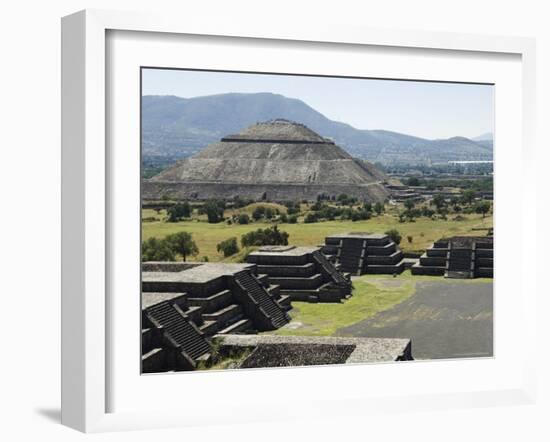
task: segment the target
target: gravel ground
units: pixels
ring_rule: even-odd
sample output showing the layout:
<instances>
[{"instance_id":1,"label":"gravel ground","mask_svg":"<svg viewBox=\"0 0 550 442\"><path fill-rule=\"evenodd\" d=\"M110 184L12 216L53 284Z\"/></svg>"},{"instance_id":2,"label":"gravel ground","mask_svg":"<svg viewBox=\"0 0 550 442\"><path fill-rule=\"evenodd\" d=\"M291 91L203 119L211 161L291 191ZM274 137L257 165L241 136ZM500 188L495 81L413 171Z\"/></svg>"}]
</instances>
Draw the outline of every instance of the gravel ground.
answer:
<instances>
[{"instance_id":1,"label":"gravel ground","mask_svg":"<svg viewBox=\"0 0 550 442\"><path fill-rule=\"evenodd\" d=\"M440 359L470 357L487 357L493 355L493 283L441 281L423 281L417 283L416 293L406 301L373 317L337 331L336 336L403 338L412 338L412 354L415 359Z\"/></svg>"}]
</instances>

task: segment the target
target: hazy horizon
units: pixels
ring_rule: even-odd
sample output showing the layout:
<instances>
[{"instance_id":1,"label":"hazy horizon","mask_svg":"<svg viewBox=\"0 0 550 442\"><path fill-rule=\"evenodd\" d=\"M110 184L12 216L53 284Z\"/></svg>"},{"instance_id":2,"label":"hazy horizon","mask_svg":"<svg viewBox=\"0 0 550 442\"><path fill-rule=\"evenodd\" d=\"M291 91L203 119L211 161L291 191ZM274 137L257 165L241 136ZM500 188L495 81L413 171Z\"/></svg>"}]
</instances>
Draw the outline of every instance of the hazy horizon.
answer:
<instances>
[{"instance_id":1,"label":"hazy horizon","mask_svg":"<svg viewBox=\"0 0 550 442\"><path fill-rule=\"evenodd\" d=\"M170 95L186 99L232 93L242 94L270 93L300 100L330 119L348 124L358 129L391 131L429 139L441 139L459 136L474 138L487 133L493 133L493 85L457 83L428 82L424 81L304 76L273 74L239 73L146 68L142 70L142 95ZM376 103L369 106L364 103Z\"/></svg>"}]
</instances>

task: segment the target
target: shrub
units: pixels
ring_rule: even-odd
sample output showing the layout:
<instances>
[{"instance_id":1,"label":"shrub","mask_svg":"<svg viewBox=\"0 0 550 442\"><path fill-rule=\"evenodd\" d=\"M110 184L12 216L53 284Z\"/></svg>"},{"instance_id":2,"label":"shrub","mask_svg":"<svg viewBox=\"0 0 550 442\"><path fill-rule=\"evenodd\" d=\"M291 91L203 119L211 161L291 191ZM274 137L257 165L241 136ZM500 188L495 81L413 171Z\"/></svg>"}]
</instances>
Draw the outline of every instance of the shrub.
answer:
<instances>
[{"instance_id":1,"label":"shrub","mask_svg":"<svg viewBox=\"0 0 550 442\"><path fill-rule=\"evenodd\" d=\"M266 209L264 206L257 206L254 210L252 214L252 218L257 221L264 217Z\"/></svg>"},{"instance_id":2,"label":"shrub","mask_svg":"<svg viewBox=\"0 0 550 442\"><path fill-rule=\"evenodd\" d=\"M170 222L177 222L184 218L189 218L192 212L190 204L187 202L182 203L178 203L172 206L167 209L168 218L167 221Z\"/></svg>"},{"instance_id":3,"label":"shrub","mask_svg":"<svg viewBox=\"0 0 550 442\"><path fill-rule=\"evenodd\" d=\"M411 199L406 199L404 202L404 207L409 211L413 209L415 205L415 202Z\"/></svg>"},{"instance_id":4,"label":"shrub","mask_svg":"<svg viewBox=\"0 0 550 442\"><path fill-rule=\"evenodd\" d=\"M255 231L249 232L245 234L241 237L241 243L243 247L257 246L270 245L287 245L289 236L287 232L279 231L277 225L264 229L259 229Z\"/></svg>"},{"instance_id":5,"label":"shrub","mask_svg":"<svg viewBox=\"0 0 550 442\"><path fill-rule=\"evenodd\" d=\"M318 217L317 214L311 212L307 214L304 220L304 223L315 223L318 221Z\"/></svg>"},{"instance_id":6,"label":"shrub","mask_svg":"<svg viewBox=\"0 0 550 442\"><path fill-rule=\"evenodd\" d=\"M409 235L407 236L407 240L409 244L413 242L413 236Z\"/></svg>"},{"instance_id":7,"label":"shrub","mask_svg":"<svg viewBox=\"0 0 550 442\"><path fill-rule=\"evenodd\" d=\"M288 223L291 224L296 224L298 220L298 219L297 215L292 215L288 217Z\"/></svg>"},{"instance_id":8,"label":"shrub","mask_svg":"<svg viewBox=\"0 0 550 442\"><path fill-rule=\"evenodd\" d=\"M244 213L238 215L237 220L238 224L249 224L250 218L248 214Z\"/></svg>"},{"instance_id":9,"label":"shrub","mask_svg":"<svg viewBox=\"0 0 550 442\"><path fill-rule=\"evenodd\" d=\"M376 202L374 206L374 211L379 215L381 215L384 211L384 204L380 202Z\"/></svg>"},{"instance_id":10,"label":"shrub","mask_svg":"<svg viewBox=\"0 0 550 442\"><path fill-rule=\"evenodd\" d=\"M285 213L281 214L280 219L281 223L287 223L288 221L288 217Z\"/></svg>"},{"instance_id":11,"label":"shrub","mask_svg":"<svg viewBox=\"0 0 550 442\"><path fill-rule=\"evenodd\" d=\"M232 237L217 244L217 251L223 253L224 257L228 257L235 254L239 252L239 248L237 243L237 239L236 237Z\"/></svg>"},{"instance_id":12,"label":"shrub","mask_svg":"<svg viewBox=\"0 0 550 442\"><path fill-rule=\"evenodd\" d=\"M142 261L175 261L175 254L169 243L165 240L160 240L156 238L152 237L142 242L141 251L142 249Z\"/></svg>"},{"instance_id":13,"label":"shrub","mask_svg":"<svg viewBox=\"0 0 550 442\"><path fill-rule=\"evenodd\" d=\"M385 232L385 234L389 236L391 240L395 242L398 246L400 244L402 237L400 233L395 229L391 229Z\"/></svg>"},{"instance_id":14,"label":"shrub","mask_svg":"<svg viewBox=\"0 0 550 442\"><path fill-rule=\"evenodd\" d=\"M423 206L420 210L421 210L421 215L427 217L431 218L434 214L435 216L435 211L431 209L427 206Z\"/></svg>"}]
</instances>

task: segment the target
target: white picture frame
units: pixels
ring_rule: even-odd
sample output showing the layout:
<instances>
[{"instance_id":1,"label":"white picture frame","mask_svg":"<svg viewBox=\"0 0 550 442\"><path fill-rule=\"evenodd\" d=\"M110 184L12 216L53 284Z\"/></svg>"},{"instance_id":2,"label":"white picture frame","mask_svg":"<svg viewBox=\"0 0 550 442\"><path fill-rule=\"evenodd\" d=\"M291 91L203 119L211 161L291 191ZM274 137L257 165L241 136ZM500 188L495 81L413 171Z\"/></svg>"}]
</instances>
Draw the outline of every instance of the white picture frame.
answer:
<instances>
[{"instance_id":1,"label":"white picture frame","mask_svg":"<svg viewBox=\"0 0 550 442\"><path fill-rule=\"evenodd\" d=\"M209 424L210 417L199 410L192 414L175 408L171 412L154 407L137 411L111 411L109 393L113 387L109 371L112 357L109 336L111 317L109 294L109 244L112 240L109 177L109 159L106 124L109 114L107 95L109 91L106 73L108 51L106 41L107 32L149 32L167 36L202 35L293 42L304 42L385 48L424 49L476 53L480 58L485 54L510 54L521 58L521 106L521 158L524 171L530 170L534 162L535 56L535 40L524 38L384 30L328 26L254 23L250 22L216 22L204 17L185 18L93 10L86 10L63 18L62 25L62 344L62 424L87 432ZM454 392L434 389L430 393L381 396L358 401L357 397L329 396L325 399L311 398L311 408L303 415L323 415L322 408L332 401L338 401L338 409L325 414L364 414L380 408L392 412L410 409L445 408L497 405L503 403L532 403L535 395L535 338L535 326L537 293L534 279L521 278L522 337L525 345L521 353L522 377L499 388ZM256 407L253 413L242 416L221 413L215 416L217 422L243 422L294 417L300 407ZM523 239L535 221L536 192L519 189L523 205L520 234ZM527 268L527 258L535 246L524 240L518 252L524 275ZM359 376L363 367L354 367L349 376ZM308 370L323 370L329 375L327 367Z\"/></svg>"}]
</instances>

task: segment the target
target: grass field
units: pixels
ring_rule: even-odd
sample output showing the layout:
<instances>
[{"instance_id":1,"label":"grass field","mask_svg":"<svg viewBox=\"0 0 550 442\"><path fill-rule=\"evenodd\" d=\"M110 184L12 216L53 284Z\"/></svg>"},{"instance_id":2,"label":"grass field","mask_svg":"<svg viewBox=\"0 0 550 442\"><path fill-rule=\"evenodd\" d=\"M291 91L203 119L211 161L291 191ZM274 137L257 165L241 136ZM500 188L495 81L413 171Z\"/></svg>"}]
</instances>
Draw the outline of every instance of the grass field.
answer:
<instances>
[{"instance_id":1,"label":"grass field","mask_svg":"<svg viewBox=\"0 0 550 442\"><path fill-rule=\"evenodd\" d=\"M279 228L289 233L289 243L295 245L316 245L324 243L325 235L347 232L367 232L382 233L393 228L397 229L402 235L401 249L405 251L423 251L436 240L445 236L481 234L471 229L492 227L493 221L491 215L484 218L479 215L462 215L465 219L461 221L452 221L452 214L448 220L432 220L428 218L419 218L414 222L399 223L397 217L391 214L386 214L364 221L325 221L308 224L280 224ZM195 241L200 250L198 258L206 256L212 261L220 261L224 260L222 255L217 252L216 245L220 242L231 237L237 237L240 245L240 237L247 232L268 227L271 223L263 222L257 222L246 225L220 223L216 224L210 224L203 220L184 221L175 223L169 223L162 221L165 215L164 210L157 214L153 209L144 209L142 215L144 219L157 219L142 223L143 240L153 237L162 238L169 234L181 231L186 231L192 234ZM235 261L239 257L230 257L224 261ZM408 243L407 236L412 236L412 242Z\"/></svg>"},{"instance_id":2,"label":"grass field","mask_svg":"<svg viewBox=\"0 0 550 442\"><path fill-rule=\"evenodd\" d=\"M392 275L364 275L353 280L353 297L341 304L296 302L292 302L293 309L289 313L293 320L287 326L269 333L280 335L332 336L340 328L347 327L369 318L380 312L389 309L406 300L415 293L417 282L430 280L442 283L456 283L456 280L450 280L435 276L413 276L408 270L394 278ZM465 284L472 284L492 282L492 279L481 278L460 281Z\"/></svg>"}]
</instances>

